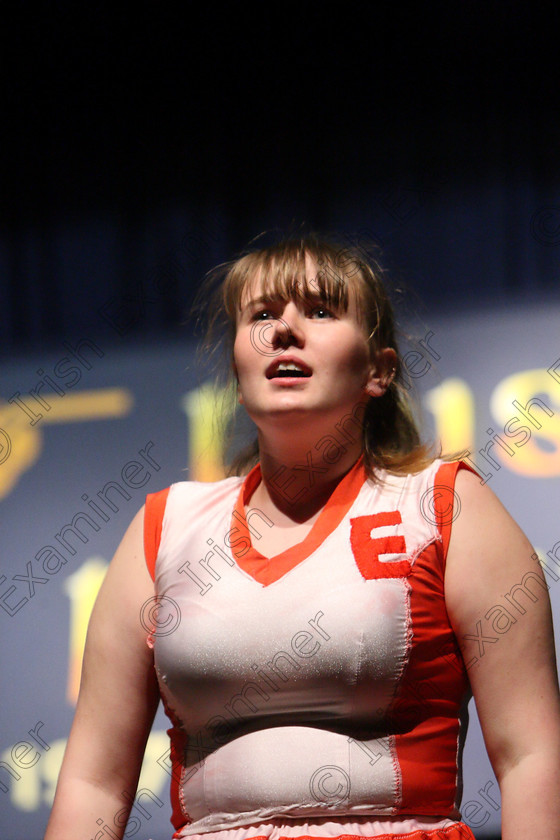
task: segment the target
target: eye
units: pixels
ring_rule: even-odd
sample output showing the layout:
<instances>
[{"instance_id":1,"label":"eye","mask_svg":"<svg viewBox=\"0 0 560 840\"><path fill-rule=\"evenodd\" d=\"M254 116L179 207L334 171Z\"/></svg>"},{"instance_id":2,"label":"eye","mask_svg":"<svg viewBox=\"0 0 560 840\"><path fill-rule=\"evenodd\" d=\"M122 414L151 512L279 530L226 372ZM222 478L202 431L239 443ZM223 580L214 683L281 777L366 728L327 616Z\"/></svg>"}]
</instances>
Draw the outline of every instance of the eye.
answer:
<instances>
[{"instance_id":1,"label":"eye","mask_svg":"<svg viewBox=\"0 0 560 840\"><path fill-rule=\"evenodd\" d=\"M258 310L252 314L252 321L267 320L273 319L276 317L273 312L269 309L265 309L261 310Z\"/></svg>"},{"instance_id":2,"label":"eye","mask_svg":"<svg viewBox=\"0 0 560 840\"><path fill-rule=\"evenodd\" d=\"M314 318L322 320L325 319L333 318L335 317L331 310L330 310L324 306L316 306L311 309L309 315Z\"/></svg>"}]
</instances>

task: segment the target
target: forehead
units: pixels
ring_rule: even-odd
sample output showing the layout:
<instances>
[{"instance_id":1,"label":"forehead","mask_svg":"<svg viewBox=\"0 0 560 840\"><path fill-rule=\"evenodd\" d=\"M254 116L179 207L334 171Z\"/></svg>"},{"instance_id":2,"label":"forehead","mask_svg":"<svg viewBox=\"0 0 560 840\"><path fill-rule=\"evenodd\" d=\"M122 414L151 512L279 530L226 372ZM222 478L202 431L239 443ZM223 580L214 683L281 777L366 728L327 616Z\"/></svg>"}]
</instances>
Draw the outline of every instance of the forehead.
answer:
<instances>
[{"instance_id":1,"label":"forehead","mask_svg":"<svg viewBox=\"0 0 560 840\"><path fill-rule=\"evenodd\" d=\"M253 302L259 300L292 300L317 298L345 311L351 302L357 302L360 295L359 285L357 281L352 282L337 266L325 260L316 260L310 253L305 253L305 259L283 263L279 261L272 261L267 264L258 264L246 272L238 288L237 295L237 307L240 311Z\"/></svg>"},{"instance_id":2,"label":"forehead","mask_svg":"<svg viewBox=\"0 0 560 840\"><path fill-rule=\"evenodd\" d=\"M316 275L316 269L310 259L306 257L305 266L292 266L288 269L278 265L267 266L262 264L255 266L252 271L248 271L244 278L239 291L239 305L241 309L253 300L264 298L284 298L288 299L299 292L303 293Z\"/></svg>"}]
</instances>

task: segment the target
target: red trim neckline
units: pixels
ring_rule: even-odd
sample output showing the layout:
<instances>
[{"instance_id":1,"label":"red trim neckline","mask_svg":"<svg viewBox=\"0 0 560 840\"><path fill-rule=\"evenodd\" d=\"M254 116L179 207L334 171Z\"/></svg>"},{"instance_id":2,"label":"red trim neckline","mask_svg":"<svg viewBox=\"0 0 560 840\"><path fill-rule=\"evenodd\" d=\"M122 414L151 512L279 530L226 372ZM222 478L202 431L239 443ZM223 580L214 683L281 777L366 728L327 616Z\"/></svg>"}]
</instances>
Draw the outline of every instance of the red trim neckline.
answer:
<instances>
[{"instance_id":1,"label":"red trim neckline","mask_svg":"<svg viewBox=\"0 0 560 840\"><path fill-rule=\"evenodd\" d=\"M232 553L239 567L259 583L266 586L278 580L310 556L338 526L354 502L367 477L361 456L351 469L341 480L329 498L309 532L303 541L268 559L255 549L252 543L250 528L247 524L251 508L245 513L245 508L262 479L260 465L256 465L246 477L240 489L232 515L230 536L236 533L235 543L232 547Z\"/></svg>"}]
</instances>

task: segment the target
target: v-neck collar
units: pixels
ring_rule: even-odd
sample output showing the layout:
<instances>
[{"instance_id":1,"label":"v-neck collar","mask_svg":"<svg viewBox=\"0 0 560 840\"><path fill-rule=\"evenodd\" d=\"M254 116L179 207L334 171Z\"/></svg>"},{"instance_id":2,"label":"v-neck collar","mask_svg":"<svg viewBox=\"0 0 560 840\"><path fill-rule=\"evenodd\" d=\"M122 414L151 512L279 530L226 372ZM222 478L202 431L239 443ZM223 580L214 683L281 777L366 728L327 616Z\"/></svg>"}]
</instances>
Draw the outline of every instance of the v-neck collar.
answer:
<instances>
[{"instance_id":1,"label":"v-neck collar","mask_svg":"<svg viewBox=\"0 0 560 840\"><path fill-rule=\"evenodd\" d=\"M245 508L261 480L260 464L256 465L247 476L240 489L232 516L232 525L233 533L240 532L231 549L238 566L260 584L266 586L277 581L313 553L319 546L338 526L354 502L366 478L362 456L358 461L342 479L329 498L304 540L273 557L267 558L255 549L252 543L249 523L245 515Z\"/></svg>"}]
</instances>

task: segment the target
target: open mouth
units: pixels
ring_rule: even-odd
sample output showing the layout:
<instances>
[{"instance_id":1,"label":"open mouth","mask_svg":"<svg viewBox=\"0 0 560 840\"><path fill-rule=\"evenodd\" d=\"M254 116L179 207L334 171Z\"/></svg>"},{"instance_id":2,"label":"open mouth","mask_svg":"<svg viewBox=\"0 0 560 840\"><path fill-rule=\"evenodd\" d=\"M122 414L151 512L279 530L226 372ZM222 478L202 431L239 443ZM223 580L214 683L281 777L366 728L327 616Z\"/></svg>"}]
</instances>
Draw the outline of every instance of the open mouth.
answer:
<instances>
[{"instance_id":1,"label":"open mouth","mask_svg":"<svg viewBox=\"0 0 560 840\"><path fill-rule=\"evenodd\" d=\"M311 370L305 366L291 362L280 362L273 365L272 368L267 371L267 378L309 378L311 375Z\"/></svg>"},{"instance_id":2,"label":"open mouth","mask_svg":"<svg viewBox=\"0 0 560 840\"><path fill-rule=\"evenodd\" d=\"M276 372L271 378L278 378L291 377L302 378L309 377L310 375L301 370L295 369L281 369Z\"/></svg>"}]
</instances>

